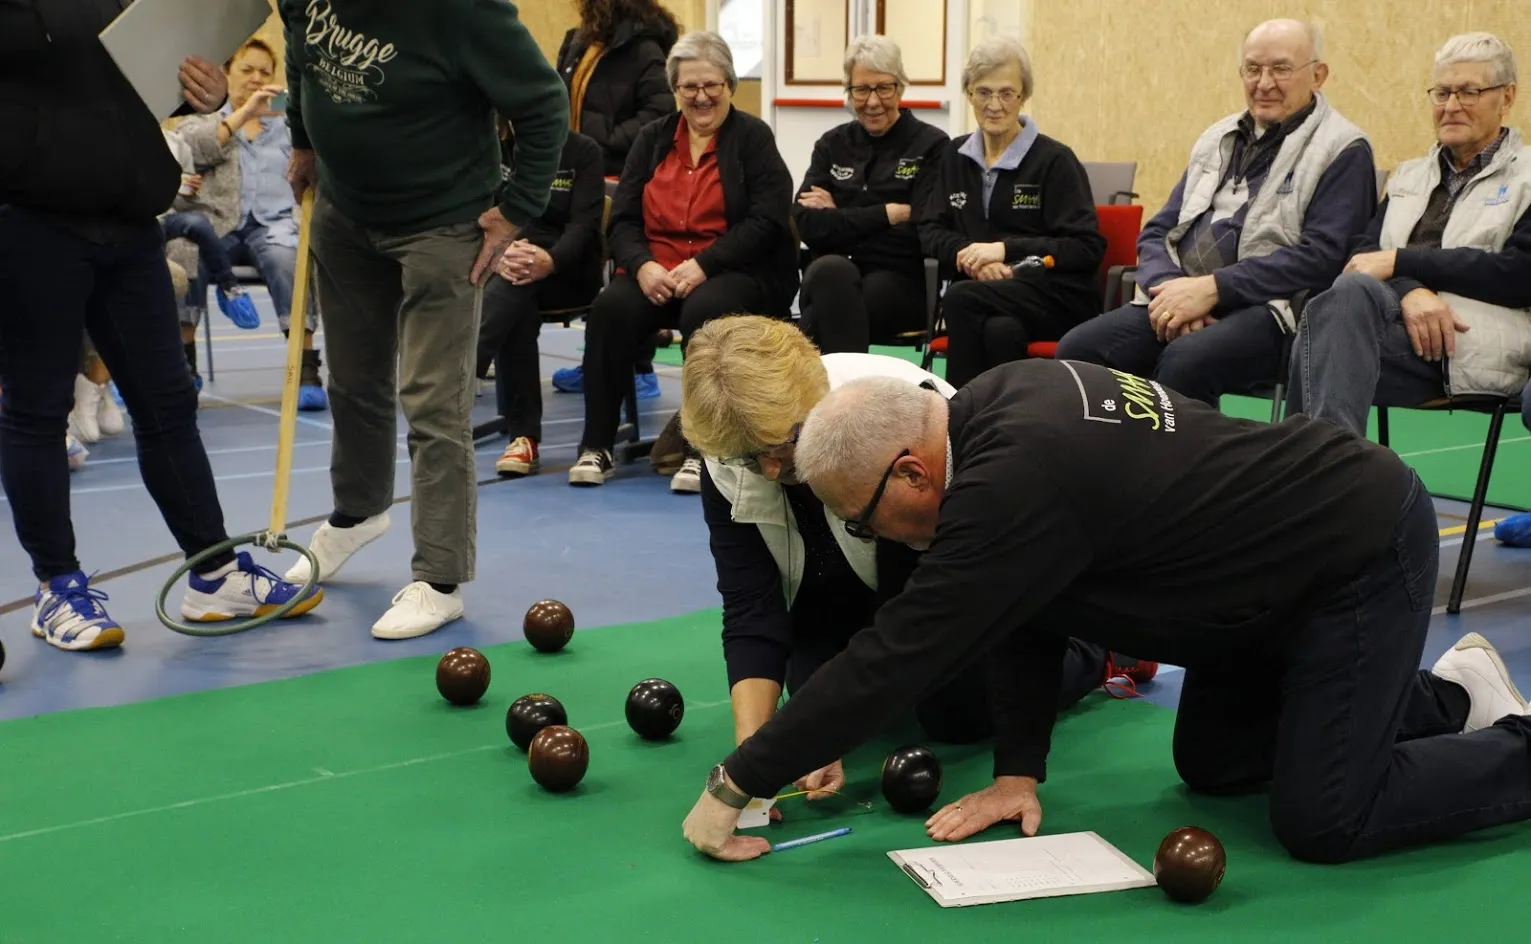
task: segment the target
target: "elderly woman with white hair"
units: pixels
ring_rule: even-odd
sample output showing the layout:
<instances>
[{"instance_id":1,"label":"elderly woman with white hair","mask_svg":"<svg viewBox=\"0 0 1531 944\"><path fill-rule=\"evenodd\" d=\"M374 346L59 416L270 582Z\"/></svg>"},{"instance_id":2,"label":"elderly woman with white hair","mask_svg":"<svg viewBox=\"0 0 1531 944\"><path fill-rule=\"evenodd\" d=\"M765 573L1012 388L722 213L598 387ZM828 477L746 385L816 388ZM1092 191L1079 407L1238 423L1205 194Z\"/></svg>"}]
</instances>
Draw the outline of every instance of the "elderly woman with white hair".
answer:
<instances>
[{"instance_id":1,"label":"elderly woman with white hair","mask_svg":"<svg viewBox=\"0 0 1531 944\"><path fill-rule=\"evenodd\" d=\"M1514 53L1503 40L1486 32L1453 36L1438 51L1428 95L1437 141L1425 156L1401 163L1389 178L1386 197L1341 277L1307 306L1294 350L1290 410L1331 421L1364 437L1371 405L1414 406L1445 397L1520 394L1531 367L1531 153L1518 130L1503 125L1517 95Z\"/></svg>"},{"instance_id":2,"label":"elderly woman with white hair","mask_svg":"<svg viewBox=\"0 0 1531 944\"><path fill-rule=\"evenodd\" d=\"M938 176L940 158L950 137L900 106L900 95L908 85L899 47L887 37L875 35L855 38L844 53L845 91L854 119L829 130L817 141L792 214L800 237L812 255L803 277L801 304L803 329L824 353L865 353L871 343L893 343L899 334L925 328L923 254L911 215Z\"/></svg>"},{"instance_id":3,"label":"elderly woman with white hair","mask_svg":"<svg viewBox=\"0 0 1531 944\"><path fill-rule=\"evenodd\" d=\"M998 37L980 43L970 54L962 78L979 130L953 141L942 159L940 179L918 218L924 253L938 260L944 276L953 280L941 303L948 334L947 379L958 389L989 367L1025 357L1028 342L1059 340L1071 327L1100 312L1098 272L1107 244L1099 229L1092 193L1084 167L1069 147L1040 133L1035 120L1021 113L1035 86L1027 50L1014 39Z\"/></svg>"},{"instance_id":4,"label":"elderly woman with white hair","mask_svg":"<svg viewBox=\"0 0 1531 944\"><path fill-rule=\"evenodd\" d=\"M729 313L753 313L787 318L798 287L797 248L790 231L791 177L767 123L730 105L737 82L729 46L714 32L692 32L677 40L666 63L666 76L680 112L644 125L630 150L611 207L608 242L617 273L595 301L587 318L582 374L586 413L579 457L569 473L570 485L600 486L615 473L613 453L623 398L632 385L632 366L641 341L662 328L679 328L683 352L690 335L705 322ZM673 491L700 492L700 458L688 448L682 465L670 481Z\"/></svg>"}]
</instances>

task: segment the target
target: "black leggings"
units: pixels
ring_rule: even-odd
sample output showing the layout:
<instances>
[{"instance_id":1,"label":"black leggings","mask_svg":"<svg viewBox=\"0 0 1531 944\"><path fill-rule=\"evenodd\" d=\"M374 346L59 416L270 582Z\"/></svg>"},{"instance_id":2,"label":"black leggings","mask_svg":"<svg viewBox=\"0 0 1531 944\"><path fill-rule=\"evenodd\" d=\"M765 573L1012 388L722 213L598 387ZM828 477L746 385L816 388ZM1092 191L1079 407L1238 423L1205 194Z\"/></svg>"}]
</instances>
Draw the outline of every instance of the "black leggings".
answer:
<instances>
[{"instance_id":1,"label":"black leggings","mask_svg":"<svg viewBox=\"0 0 1531 944\"><path fill-rule=\"evenodd\" d=\"M190 557L228 538L212 472L197 426L197 393L183 349L162 231L152 220L128 240L112 243L95 243L16 207L0 206L0 447L0 473L20 542L30 557L35 577L44 582L80 569L70 514L70 486L65 441L83 335L86 331L118 387L132 420L142 480L181 550ZM231 551L201 566L206 573L234 560Z\"/></svg>"},{"instance_id":2,"label":"black leggings","mask_svg":"<svg viewBox=\"0 0 1531 944\"><path fill-rule=\"evenodd\" d=\"M818 257L807 268L801 286L802 328L823 353L866 353L871 343L892 344L899 333L921 331L926 327L925 292L922 273L863 267L845 256L831 254Z\"/></svg>"},{"instance_id":3,"label":"black leggings","mask_svg":"<svg viewBox=\"0 0 1531 944\"><path fill-rule=\"evenodd\" d=\"M613 449L623 400L632 386L633 366L644 343L662 327L679 327L682 353L692 333L706 322L728 314L759 313L765 299L755 278L743 273L731 272L711 276L684 298L656 306L644 294L632 274L616 274L594 302L586 323L583 381L586 415L580 449Z\"/></svg>"},{"instance_id":4,"label":"black leggings","mask_svg":"<svg viewBox=\"0 0 1531 944\"><path fill-rule=\"evenodd\" d=\"M975 377L994 366L1025 358L1029 342L1058 340L1075 325L1097 313L1087 301L1072 300L1060 292L1048 290L1028 276L990 281L965 280L953 281L942 298L941 309L949 334L946 378L951 385L959 389Z\"/></svg>"}]
</instances>

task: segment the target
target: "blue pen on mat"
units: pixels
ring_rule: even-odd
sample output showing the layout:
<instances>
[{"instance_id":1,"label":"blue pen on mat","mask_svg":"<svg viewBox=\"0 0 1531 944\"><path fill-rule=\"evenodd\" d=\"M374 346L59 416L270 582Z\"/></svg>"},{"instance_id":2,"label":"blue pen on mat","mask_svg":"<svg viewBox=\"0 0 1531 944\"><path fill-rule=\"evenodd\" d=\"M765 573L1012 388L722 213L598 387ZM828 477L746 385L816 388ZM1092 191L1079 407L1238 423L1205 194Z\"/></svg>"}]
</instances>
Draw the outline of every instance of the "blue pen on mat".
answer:
<instances>
[{"instance_id":1,"label":"blue pen on mat","mask_svg":"<svg viewBox=\"0 0 1531 944\"><path fill-rule=\"evenodd\" d=\"M772 851L777 852L849 834L853 830L849 827L845 827L818 834L772 844Z\"/></svg>"}]
</instances>

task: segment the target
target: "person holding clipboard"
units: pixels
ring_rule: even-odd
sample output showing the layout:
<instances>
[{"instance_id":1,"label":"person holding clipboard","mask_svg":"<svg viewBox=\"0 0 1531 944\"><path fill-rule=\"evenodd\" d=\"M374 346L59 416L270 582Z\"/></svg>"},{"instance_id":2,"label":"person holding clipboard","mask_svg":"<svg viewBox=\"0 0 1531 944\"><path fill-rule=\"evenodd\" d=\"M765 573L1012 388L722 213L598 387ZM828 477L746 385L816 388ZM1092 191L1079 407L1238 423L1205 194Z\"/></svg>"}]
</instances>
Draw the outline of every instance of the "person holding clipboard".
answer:
<instances>
[{"instance_id":1,"label":"person holding clipboard","mask_svg":"<svg viewBox=\"0 0 1531 944\"><path fill-rule=\"evenodd\" d=\"M122 0L0 0L0 155L0 473L17 533L39 583L31 626L33 633L62 650L88 650L119 646L126 634L102 606L107 594L91 587L77 556L71 520L65 435L82 338L87 333L118 385L133 422L144 483L181 550L189 557L228 539L209 461L196 425L197 393L181 347L172 283L157 216L169 209L181 184L180 168L165 141L157 120L99 38L128 5ZM300 590L240 553L209 558L191 577L181 614L187 619L222 620L253 616L258 607L284 603ZM221 107L228 94L222 70L198 57L189 57L178 66L185 112L209 113ZM307 612L322 598L317 589L291 613Z\"/></svg>"}]
</instances>

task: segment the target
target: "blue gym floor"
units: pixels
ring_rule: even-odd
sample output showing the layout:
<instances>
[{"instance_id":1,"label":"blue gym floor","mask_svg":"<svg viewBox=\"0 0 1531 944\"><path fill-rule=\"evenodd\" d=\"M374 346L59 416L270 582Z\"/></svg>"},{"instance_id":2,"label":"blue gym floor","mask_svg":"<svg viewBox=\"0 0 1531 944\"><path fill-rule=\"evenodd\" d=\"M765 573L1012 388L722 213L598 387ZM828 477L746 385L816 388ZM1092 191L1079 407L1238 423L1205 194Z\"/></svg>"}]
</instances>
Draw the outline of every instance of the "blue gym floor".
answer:
<instances>
[{"instance_id":1,"label":"blue gym floor","mask_svg":"<svg viewBox=\"0 0 1531 944\"><path fill-rule=\"evenodd\" d=\"M622 468L602 489L571 489L564 473L573 460L584 412L580 396L554 392L544 380L545 426L541 476L484 484L479 493L477 581L464 586L467 617L432 635L412 641L381 642L368 629L410 577L409 503L395 504L391 531L351 560L314 615L223 638L189 638L162 628L154 614L155 596L178 563L177 550L139 479L130 432L92 445L86 467L73 474L73 512L80 560L110 598L107 605L128 633L124 648L101 653L63 653L32 637L27 627L35 584L26 557L13 537L0 550L0 634L8 656L0 675L0 718L17 718L294 676L353 664L443 651L455 645L487 645L520 638L520 619L531 602L550 596L571 604L581 628L667 617L719 605L698 497L674 494L644 460ZM241 331L214 314L214 379L205 385L200 423L232 535L263 530L269 515L285 347L263 289L254 289L264 322L257 331ZM1522 631L1531 612L1531 551L1503 548L1486 529L1479 537L1462 614L1443 614L1461 537L1464 504L1440 499L1442 537L1441 574L1426 666L1468 630L1494 641L1524 689L1531 692L1531 634ZM328 477L329 412L299 413L288 514L289 521L317 519L331 511ZM544 326L541 341L543 374L578 363L581 329ZM655 432L679 405L679 370L660 366L661 399L640 401L645 429ZM1179 671L1167 669L1141 692L1155 703L1175 704ZM503 439L479 444L479 479L492 480ZM401 417L396 496L409 496L409 470ZM294 557L254 549L257 561L281 573ZM493 417L493 390L488 384L475 413L479 421ZM302 543L317 525L311 524L290 531ZM182 589L176 587L167 604L177 613ZM206 352L199 332L199 357L206 376Z\"/></svg>"}]
</instances>

